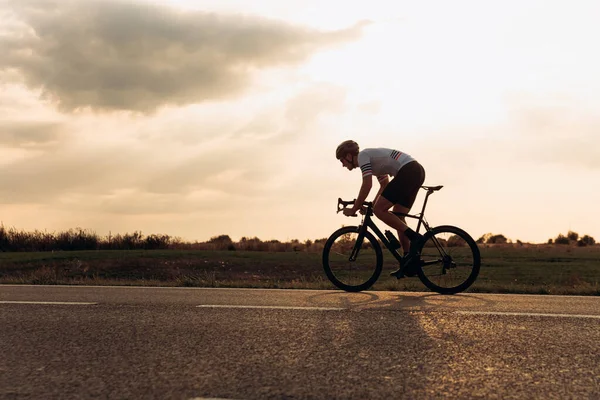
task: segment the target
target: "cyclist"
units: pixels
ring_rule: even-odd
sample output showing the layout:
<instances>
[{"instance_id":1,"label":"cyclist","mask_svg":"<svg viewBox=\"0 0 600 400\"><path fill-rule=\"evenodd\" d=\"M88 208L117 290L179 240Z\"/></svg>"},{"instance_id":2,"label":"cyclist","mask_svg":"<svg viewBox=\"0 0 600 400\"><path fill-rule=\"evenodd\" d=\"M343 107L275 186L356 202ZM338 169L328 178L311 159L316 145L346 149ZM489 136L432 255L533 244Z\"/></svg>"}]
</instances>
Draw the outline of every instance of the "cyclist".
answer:
<instances>
[{"instance_id":1,"label":"cyclist","mask_svg":"<svg viewBox=\"0 0 600 400\"><path fill-rule=\"evenodd\" d=\"M369 148L359 151L359 146L354 140L346 140L339 145L336 150L336 158L341 161L342 165L349 170L359 167L362 172L362 184L357 198L353 207L344 209L343 213L347 216L355 216L357 211L362 210L362 206L372 188L372 177L376 176L380 184L379 190L375 197L373 208L374 213L378 218L398 232L400 243L391 243L397 248L401 246L404 252L400 268L390 274L398 278L415 275L413 260L418 258L410 251L410 245L419 241L423 237L406 225L405 217L400 217L389 211L393 206L393 212L407 214L415 201L418 192L425 179L425 170L412 156L394 149L384 148Z\"/></svg>"}]
</instances>

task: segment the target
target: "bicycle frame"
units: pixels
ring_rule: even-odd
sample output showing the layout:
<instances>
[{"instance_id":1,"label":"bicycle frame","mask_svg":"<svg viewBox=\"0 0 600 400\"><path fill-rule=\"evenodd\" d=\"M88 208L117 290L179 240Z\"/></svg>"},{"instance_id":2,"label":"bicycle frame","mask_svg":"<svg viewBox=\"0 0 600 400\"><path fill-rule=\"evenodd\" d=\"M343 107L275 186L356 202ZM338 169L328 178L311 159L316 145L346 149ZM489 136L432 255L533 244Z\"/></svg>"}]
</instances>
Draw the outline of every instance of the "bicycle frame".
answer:
<instances>
[{"instance_id":1,"label":"bicycle frame","mask_svg":"<svg viewBox=\"0 0 600 400\"><path fill-rule=\"evenodd\" d=\"M359 226L359 235L354 247L350 256L350 261L355 261L362 246L366 231L370 228L384 245L388 249L399 263L402 259L402 255L399 254L397 250L392 247L390 242L373 221L372 219L373 211L373 202L366 202L363 204L367 206L367 210L364 217ZM431 229L424 217L424 215L429 196L434 192L442 187L441 186L436 188L424 187L427 192L420 214L407 214L394 212L392 213L400 217L406 217L416 219L419 221L417 226L416 233L420 232L419 231L422 224L427 232ZM338 212L342 210L339 206L353 205L355 201L346 202L338 198ZM434 237L434 242L437 248L443 253L443 249ZM438 261L432 261L431 262L427 262L424 264L434 263Z\"/></svg>"}]
</instances>

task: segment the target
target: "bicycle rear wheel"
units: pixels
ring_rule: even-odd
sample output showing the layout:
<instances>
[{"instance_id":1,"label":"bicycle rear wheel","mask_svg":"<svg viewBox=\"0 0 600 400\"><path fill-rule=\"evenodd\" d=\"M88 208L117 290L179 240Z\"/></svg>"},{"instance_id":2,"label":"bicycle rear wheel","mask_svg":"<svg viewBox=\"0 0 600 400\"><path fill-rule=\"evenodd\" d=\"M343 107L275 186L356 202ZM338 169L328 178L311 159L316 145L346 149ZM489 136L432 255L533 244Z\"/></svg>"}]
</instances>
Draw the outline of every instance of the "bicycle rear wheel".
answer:
<instances>
[{"instance_id":1,"label":"bicycle rear wheel","mask_svg":"<svg viewBox=\"0 0 600 400\"><path fill-rule=\"evenodd\" d=\"M326 242L323 251L323 266L328 279L337 287L348 292L356 292L368 289L374 284L381 274L383 262L383 257L380 245L370 232L366 232L361 245L357 248L356 242L359 237L359 227L355 226L341 228L333 233ZM354 250L358 250L355 261L349 260Z\"/></svg>"},{"instance_id":2,"label":"bicycle rear wheel","mask_svg":"<svg viewBox=\"0 0 600 400\"><path fill-rule=\"evenodd\" d=\"M425 286L433 291L444 294L452 294L462 292L472 285L478 276L480 268L480 253L477 245L470 235L461 229L453 226L439 226L428 231L424 236L420 252L421 256L420 267L418 271L419 277Z\"/></svg>"}]
</instances>

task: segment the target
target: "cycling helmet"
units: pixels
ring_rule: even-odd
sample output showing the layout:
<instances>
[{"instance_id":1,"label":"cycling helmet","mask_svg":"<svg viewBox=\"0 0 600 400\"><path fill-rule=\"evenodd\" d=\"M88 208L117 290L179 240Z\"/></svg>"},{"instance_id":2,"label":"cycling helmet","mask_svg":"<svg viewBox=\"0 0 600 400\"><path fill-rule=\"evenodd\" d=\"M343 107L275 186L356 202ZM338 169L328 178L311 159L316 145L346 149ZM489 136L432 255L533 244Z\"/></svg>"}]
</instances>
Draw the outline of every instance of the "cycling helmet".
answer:
<instances>
[{"instance_id":1,"label":"cycling helmet","mask_svg":"<svg viewBox=\"0 0 600 400\"><path fill-rule=\"evenodd\" d=\"M351 140L346 140L339 145L336 150L336 158L339 160L344 157L349 153L354 154L352 155L357 155L359 151L359 147L357 143L355 141Z\"/></svg>"}]
</instances>

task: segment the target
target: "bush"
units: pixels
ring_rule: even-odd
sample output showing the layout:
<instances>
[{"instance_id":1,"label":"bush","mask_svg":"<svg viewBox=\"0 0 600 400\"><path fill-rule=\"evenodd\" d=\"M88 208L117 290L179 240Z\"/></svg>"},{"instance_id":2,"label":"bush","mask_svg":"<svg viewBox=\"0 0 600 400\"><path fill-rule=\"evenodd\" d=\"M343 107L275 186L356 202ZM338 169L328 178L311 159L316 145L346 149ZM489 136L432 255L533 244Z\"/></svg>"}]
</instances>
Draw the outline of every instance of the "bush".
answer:
<instances>
[{"instance_id":1,"label":"bush","mask_svg":"<svg viewBox=\"0 0 600 400\"><path fill-rule=\"evenodd\" d=\"M151 250L162 249L166 249L170 246L171 239L169 235L159 235L153 234L146 237L144 241L144 249Z\"/></svg>"},{"instance_id":2,"label":"bush","mask_svg":"<svg viewBox=\"0 0 600 400\"><path fill-rule=\"evenodd\" d=\"M575 244L580 247L591 245L593 245L596 243L593 237L586 235L580 238L578 233L569 230L566 236L561 234L560 234L553 240L549 238L548 244L552 244L552 243L556 244L563 245Z\"/></svg>"},{"instance_id":3,"label":"bush","mask_svg":"<svg viewBox=\"0 0 600 400\"><path fill-rule=\"evenodd\" d=\"M305 252L318 253L322 251L327 238L301 241L294 239L284 242L273 240L263 241L256 237L242 237L239 242L235 242L227 235L212 236L207 242L183 242L181 238L155 234L145 236L140 232L112 235L105 237L100 237L93 232L79 228L56 233L51 233L38 231L30 232L18 231L14 228L7 229L0 222L0 251L20 251L24 252L33 251L64 251L87 250L144 250L167 249L192 250L211 250L281 252ZM560 234L554 239L548 239L548 244L573 244L581 247L595 245L596 241L589 235L580 236L576 232L569 231L567 236ZM501 244L512 243L503 234L486 233L476 241L481 244ZM455 235L446 240L441 241L444 246L454 247L465 245L464 241ZM349 240L351 235L337 242L341 246L353 246L353 242ZM523 241L517 240L517 245L524 246Z\"/></svg>"},{"instance_id":4,"label":"bush","mask_svg":"<svg viewBox=\"0 0 600 400\"><path fill-rule=\"evenodd\" d=\"M569 230L567 234L567 238L571 241L577 241L579 238L579 234L575 232Z\"/></svg>"},{"instance_id":5,"label":"bush","mask_svg":"<svg viewBox=\"0 0 600 400\"><path fill-rule=\"evenodd\" d=\"M235 250L235 245L234 247L233 242L229 235L218 235L220 236L211 237L211 238L207 243L213 246L208 246L215 250Z\"/></svg>"},{"instance_id":6,"label":"bush","mask_svg":"<svg viewBox=\"0 0 600 400\"><path fill-rule=\"evenodd\" d=\"M595 240L593 237L586 235L585 235L577 242L578 246L584 246L593 245L595 244Z\"/></svg>"},{"instance_id":7,"label":"bush","mask_svg":"<svg viewBox=\"0 0 600 400\"><path fill-rule=\"evenodd\" d=\"M483 235L476 241L479 244L504 244L508 243L508 239L503 235L501 234L497 234L487 233Z\"/></svg>"},{"instance_id":8,"label":"bush","mask_svg":"<svg viewBox=\"0 0 600 400\"><path fill-rule=\"evenodd\" d=\"M462 247L467 245L467 244L461 237L457 235L453 235L448 239L447 244L448 247Z\"/></svg>"},{"instance_id":9,"label":"bush","mask_svg":"<svg viewBox=\"0 0 600 400\"><path fill-rule=\"evenodd\" d=\"M493 234L491 233L487 233L483 235L476 241L478 244L482 244L487 243L487 242L491 236L492 238Z\"/></svg>"},{"instance_id":10,"label":"bush","mask_svg":"<svg viewBox=\"0 0 600 400\"><path fill-rule=\"evenodd\" d=\"M507 239L504 235L500 234L496 235L494 235L489 238L488 239L486 242L488 244L506 244L508 240Z\"/></svg>"},{"instance_id":11,"label":"bush","mask_svg":"<svg viewBox=\"0 0 600 400\"><path fill-rule=\"evenodd\" d=\"M569 238L561 234L559 234L554 241L555 244L567 245L571 243L570 242Z\"/></svg>"}]
</instances>

